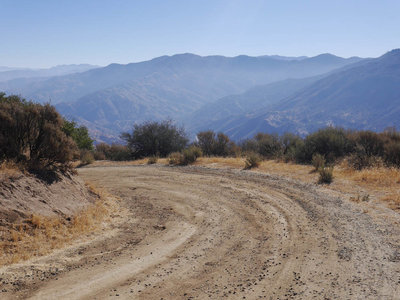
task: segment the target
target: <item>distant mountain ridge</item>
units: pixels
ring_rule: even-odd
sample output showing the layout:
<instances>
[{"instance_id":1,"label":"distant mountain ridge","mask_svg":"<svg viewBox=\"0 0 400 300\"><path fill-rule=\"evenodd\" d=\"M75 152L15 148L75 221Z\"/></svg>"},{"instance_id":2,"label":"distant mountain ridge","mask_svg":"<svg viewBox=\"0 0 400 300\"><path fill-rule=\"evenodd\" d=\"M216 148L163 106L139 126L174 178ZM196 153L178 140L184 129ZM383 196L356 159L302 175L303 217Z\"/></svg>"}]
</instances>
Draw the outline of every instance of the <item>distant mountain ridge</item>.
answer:
<instances>
[{"instance_id":1,"label":"distant mountain ridge","mask_svg":"<svg viewBox=\"0 0 400 300\"><path fill-rule=\"evenodd\" d=\"M220 119L210 124L211 128L225 132L235 139L240 139L249 137L256 132L273 132L282 133L286 131L306 134L319 128L331 125L357 129L367 129L377 131L381 131L390 126L400 128L400 49L395 49L378 58L368 60L361 64L346 67L341 71L336 72L316 81L305 88L278 102L275 102L261 110L237 116L228 120Z\"/></svg>"},{"instance_id":2,"label":"distant mountain ridge","mask_svg":"<svg viewBox=\"0 0 400 300\"><path fill-rule=\"evenodd\" d=\"M101 127L117 135L122 131L130 129L133 123L148 120L158 120L168 118L179 120L206 104L232 94L240 94L253 87L291 78L298 79L320 75L360 61L360 58L345 59L329 54L325 54L309 58L294 59L268 56L254 57L243 55L234 57L214 56L203 57L187 53L170 56L163 56L147 61L125 65L115 64L79 73L48 78L31 78L17 79L0 83L0 89L10 93L17 93L27 98L42 102L50 101L65 115L87 125L92 131L96 131L95 137L101 140Z\"/></svg>"},{"instance_id":3,"label":"distant mountain ridge","mask_svg":"<svg viewBox=\"0 0 400 300\"><path fill-rule=\"evenodd\" d=\"M58 76L87 71L91 69L98 68L99 66L92 65L86 64L74 64L70 65L61 65L53 67L46 69L40 69L18 68L0 67L0 81L7 81L20 78L30 78L45 77L49 77Z\"/></svg>"}]
</instances>

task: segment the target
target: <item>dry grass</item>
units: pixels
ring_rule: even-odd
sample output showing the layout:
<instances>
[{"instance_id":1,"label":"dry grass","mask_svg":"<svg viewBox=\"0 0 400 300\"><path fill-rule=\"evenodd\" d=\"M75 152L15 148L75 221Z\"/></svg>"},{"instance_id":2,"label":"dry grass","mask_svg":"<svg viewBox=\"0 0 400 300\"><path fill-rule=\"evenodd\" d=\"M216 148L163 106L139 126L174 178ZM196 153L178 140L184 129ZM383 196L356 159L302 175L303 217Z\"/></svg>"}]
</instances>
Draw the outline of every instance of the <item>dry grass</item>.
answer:
<instances>
[{"instance_id":1,"label":"dry grass","mask_svg":"<svg viewBox=\"0 0 400 300\"><path fill-rule=\"evenodd\" d=\"M24 221L20 224L11 224L8 229L0 232L0 266L14 263L31 258L47 254L54 250L62 247L83 235L101 228L103 224L111 213L116 210L115 203L116 198L110 197L104 190L96 189L92 184L87 184L88 189L92 192L98 194L98 200L74 216L68 218L58 217L50 217L34 215Z\"/></svg>"},{"instance_id":2,"label":"dry grass","mask_svg":"<svg viewBox=\"0 0 400 300\"><path fill-rule=\"evenodd\" d=\"M400 184L400 169L392 168L379 167L375 168L369 168L358 171L346 166L345 164L342 164L338 170L338 174L360 184L377 187L389 187Z\"/></svg>"},{"instance_id":3,"label":"dry grass","mask_svg":"<svg viewBox=\"0 0 400 300\"><path fill-rule=\"evenodd\" d=\"M196 160L195 165L204 166L216 167L221 168L241 168L243 169L245 165L245 158L239 157L225 157L227 158L219 157L199 157L197 161Z\"/></svg>"}]
</instances>

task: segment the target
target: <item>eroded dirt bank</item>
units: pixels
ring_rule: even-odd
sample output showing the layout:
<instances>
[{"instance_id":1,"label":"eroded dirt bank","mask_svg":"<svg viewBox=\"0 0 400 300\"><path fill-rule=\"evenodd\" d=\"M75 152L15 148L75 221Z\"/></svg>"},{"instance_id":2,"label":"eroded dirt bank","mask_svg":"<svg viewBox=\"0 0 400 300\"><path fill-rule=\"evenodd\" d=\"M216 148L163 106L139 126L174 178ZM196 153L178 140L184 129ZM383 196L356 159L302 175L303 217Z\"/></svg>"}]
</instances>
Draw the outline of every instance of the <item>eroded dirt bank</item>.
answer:
<instances>
[{"instance_id":1,"label":"eroded dirt bank","mask_svg":"<svg viewBox=\"0 0 400 300\"><path fill-rule=\"evenodd\" d=\"M261 298L274 299L398 299L400 294L400 245L399 214L383 207L378 216L372 210L367 213L348 200L348 195L334 193L314 184L303 184L293 180L245 171L208 169L199 167L176 168L159 166L116 166L84 168L79 171L81 176L121 198L123 208L129 212L111 228L93 241L61 251L50 257L1 270L0 298L65 299L99 299L116 297L130 299L218 299L222 298L255 299Z\"/></svg>"}]
</instances>

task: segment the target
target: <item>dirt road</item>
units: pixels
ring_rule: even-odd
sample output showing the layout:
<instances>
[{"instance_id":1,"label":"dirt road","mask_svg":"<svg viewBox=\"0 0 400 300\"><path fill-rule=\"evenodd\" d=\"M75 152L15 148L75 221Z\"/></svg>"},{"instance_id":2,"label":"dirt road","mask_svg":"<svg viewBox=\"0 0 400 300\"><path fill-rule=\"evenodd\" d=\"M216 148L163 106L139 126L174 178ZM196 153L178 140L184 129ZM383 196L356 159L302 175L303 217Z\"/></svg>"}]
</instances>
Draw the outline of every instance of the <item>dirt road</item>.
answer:
<instances>
[{"instance_id":1,"label":"dirt road","mask_svg":"<svg viewBox=\"0 0 400 300\"><path fill-rule=\"evenodd\" d=\"M43 260L40 264L49 268L48 273L28 273L28 266L14 267L14 280L21 285L13 292L0 293L0 298L63 299L102 299L115 297L119 299L253 299L400 299L400 245L399 214L383 209L378 212L366 212L348 200L348 196L330 191L322 187L249 171L219 170L196 167L130 166L126 167L88 167L78 171L82 177L120 197L127 213L125 219L97 239L73 249L62 251L55 257Z\"/></svg>"}]
</instances>

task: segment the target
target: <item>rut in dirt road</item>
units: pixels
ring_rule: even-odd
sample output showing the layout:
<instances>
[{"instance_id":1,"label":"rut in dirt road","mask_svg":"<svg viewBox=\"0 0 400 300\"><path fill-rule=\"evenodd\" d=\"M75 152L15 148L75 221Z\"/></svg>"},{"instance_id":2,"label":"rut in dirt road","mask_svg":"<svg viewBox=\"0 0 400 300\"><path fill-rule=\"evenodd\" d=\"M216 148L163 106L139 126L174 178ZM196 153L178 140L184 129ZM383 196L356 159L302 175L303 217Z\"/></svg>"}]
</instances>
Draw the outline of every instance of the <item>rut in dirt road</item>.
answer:
<instances>
[{"instance_id":1,"label":"rut in dirt road","mask_svg":"<svg viewBox=\"0 0 400 300\"><path fill-rule=\"evenodd\" d=\"M79 172L82 177L120 197L130 212L129 222L118 228L118 234L111 236L101 244L92 245L83 252L77 267L63 273L55 279L45 281L25 290L23 296L41 299L67 298L72 299L101 299L111 297L149 299L218 299L222 298L271 299L398 299L400 294L400 276L399 227L365 213L343 197L330 193L322 187L303 184L290 180L249 171L219 170L196 167L131 166L127 167L103 167L83 168ZM387 215L397 219L397 214L388 210Z\"/></svg>"}]
</instances>

